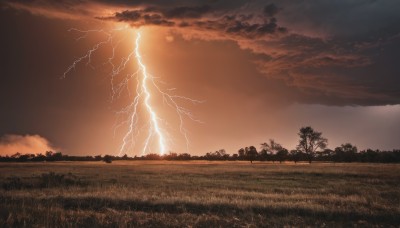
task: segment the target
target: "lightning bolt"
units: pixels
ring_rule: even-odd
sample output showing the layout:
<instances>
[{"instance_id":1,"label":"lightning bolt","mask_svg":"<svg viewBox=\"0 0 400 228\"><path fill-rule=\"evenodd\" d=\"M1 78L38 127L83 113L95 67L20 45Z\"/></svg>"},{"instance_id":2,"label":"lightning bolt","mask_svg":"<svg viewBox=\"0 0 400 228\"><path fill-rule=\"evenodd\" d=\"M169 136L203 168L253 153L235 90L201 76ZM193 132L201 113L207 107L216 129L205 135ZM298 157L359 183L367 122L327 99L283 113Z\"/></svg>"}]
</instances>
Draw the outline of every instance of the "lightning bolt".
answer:
<instances>
[{"instance_id":1,"label":"lightning bolt","mask_svg":"<svg viewBox=\"0 0 400 228\"><path fill-rule=\"evenodd\" d=\"M151 102L150 104L151 95L147 86L147 82L151 76L148 75L146 67L143 63L142 60L139 49L139 44L141 37L140 31L139 33L138 31L135 43L135 56L139 66L142 75L142 79L140 83L141 85L141 92L138 94L144 93L144 102L147 111L150 116L151 123L150 124L150 130L149 135L146 140L145 145L146 145L144 149L146 149L150 138L154 130L154 132L158 138L159 152L162 156L165 152L165 138L159 126L158 117L156 113L152 107ZM135 110L132 116L136 115ZM137 103L134 101L135 105ZM128 132L128 134L130 133L132 132Z\"/></svg>"},{"instance_id":2,"label":"lightning bolt","mask_svg":"<svg viewBox=\"0 0 400 228\"><path fill-rule=\"evenodd\" d=\"M106 38L96 44L83 55L75 60L67 69L62 76L63 78L80 64L82 61L87 60L86 64L91 66L92 55L103 46L110 45L112 49L112 54L105 63L111 66L110 80L112 92L111 101L119 98L124 91L128 92L132 100L126 107L117 112L117 123L114 127L114 136L119 128L123 126L127 127L120 146L118 155L128 154L133 152L136 146L137 139L146 134L142 143L141 155L148 153L157 153L161 155L165 154L168 148L168 142L173 141L164 127L168 126L168 121L160 118L160 113L157 113L151 100L155 96L160 95L164 104L176 111L179 121L179 130L183 137L186 143L186 152L189 152L190 144L188 134L188 130L184 128L184 118L186 117L193 121L202 123L200 120L196 119L189 109L180 106L178 100L188 101L194 104L203 103L204 101L192 99L187 97L168 93L175 90L175 88L168 89L168 92L163 91L159 85L156 78L149 73L140 53L140 42L142 37L140 31L136 32L136 36L133 50L125 57L121 59L119 64L115 64L115 54L119 45L126 37L115 42L114 33L128 29L125 27L106 31L102 29L82 30L73 28L68 31L77 32L81 35L76 40L78 41L85 38L90 34L95 33L102 33ZM135 72L127 74L117 81L126 70L130 63L134 63L134 58L138 68ZM138 117L141 111L145 112L147 119L142 120ZM136 85L134 90L134 96L132 96L131 85ZM153 141L157 143L156 150L152 150L155 146L151 145Z\"/></svg>"}]
</instances>

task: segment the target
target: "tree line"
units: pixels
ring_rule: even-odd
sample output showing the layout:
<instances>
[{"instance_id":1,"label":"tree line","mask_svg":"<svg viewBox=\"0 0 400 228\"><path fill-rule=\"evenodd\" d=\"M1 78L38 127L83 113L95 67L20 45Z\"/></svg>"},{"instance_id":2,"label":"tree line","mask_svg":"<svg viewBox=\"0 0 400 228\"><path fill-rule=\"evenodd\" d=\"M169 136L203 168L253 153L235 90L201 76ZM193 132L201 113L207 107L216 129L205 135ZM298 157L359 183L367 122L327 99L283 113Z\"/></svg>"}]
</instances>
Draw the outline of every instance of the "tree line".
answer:
<instances>
[{"instance_id":1,"label":"tree line","mask_svg":"<svg viewBox=\"0 0 400 228\"><path fill-rule=\"evenodd\" d=\"M359 162L382 163L400 163L400 150L384 151L370 149L358 151L357 147L349 143L346 143L332 150L327 148L328 142L327 138L322 137L322 133L316 131L309 126L300 128L298 135L299 141L295 149L289 151L273 139L260 144L259 150L254 146L250 146L241 148L234 154L228 154L223 148L214 152L209 152L202 156L193 156L187 153L178 154L173 152L164 155L154 154L149 154L142 156L129 157L128 155L120 156L105 155L89 156L74 156L64 155L60 152L56 152L48 151L43 154L23 154L17 153L11 156L0 156L0 162L26 162L30 161L34 162L53 161L103 161L107 163L118 160L198 160L221 161L235 161L239 160L246 161L269 161L281 163L285 161L300 162L307 162L312 163L313 161L332 162Z\"/></svg>"}]
</instances>

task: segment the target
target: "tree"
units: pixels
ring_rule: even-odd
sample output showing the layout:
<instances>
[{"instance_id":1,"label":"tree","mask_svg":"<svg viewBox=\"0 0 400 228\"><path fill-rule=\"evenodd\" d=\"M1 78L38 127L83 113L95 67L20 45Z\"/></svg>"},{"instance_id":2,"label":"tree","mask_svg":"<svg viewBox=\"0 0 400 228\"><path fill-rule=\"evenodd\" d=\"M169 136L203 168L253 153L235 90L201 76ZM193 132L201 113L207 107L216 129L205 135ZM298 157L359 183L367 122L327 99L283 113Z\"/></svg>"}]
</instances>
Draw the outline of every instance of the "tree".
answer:
<instances>
[{"instance_id":1,"label":"tree","mask_svg":"<svg viewBox=\"0 0 400 228\"><path fill-rule=\"evenodd\" d=\"M299 160L300 162L300 160L302 156L302 152L299 150L292 150L290 151L290 155L291 161L292 159L295 163L296 164Z\"/></svg>"},{"instance_id":2,"label":"tree","mask_svg":"<svg viewBox=\"0 0 400 228\"><path fill-rule=\"evenodd\" d=\"M224 160L228 160L230 155L227 153L225 149L220 149L218 152L218 153L220 157L220 159Z\"/></svg>"},{"instance_id":3,"label":"tree","mask_svg":"<svg viewBox=\"0 0 400 228\"><path fill-rule=\"evenodd\" d=\"M168 154L164 156L166 160L177 160L178 156L178 154L174 152L170 151L169 154Z\"/></svg>"},{"instance_id":4,"label":"tree","mask_svg":"<svg viewBox=\"0 0 400 228\"><path fill-rule=\"evenodd\" d=\"M242 148L238 150L238 156L242 161L245 156L245 149Z\"/></svg>"},{"instance_id":5,"label":"tree","mask_svg":"<svg viewBox=\"0 0 400 228\"><path fill-rule=\"evenodd\" d=\"M342 144L340 147L336 147L334 153L334 160L336 161L353 162L356 160L356 156L358 152L358 151L357 147L349 143L344 143L346 144Z\"/></svg>"},{"instance_id":6,"label":"tree","mask_svg":"<svg viewBox=\"0 0 400 228\"><path fill-rule=\"evenodd\" d=\"M325 149L317 154L319 162L320 161L331 161L332 158L334 154L334 151L328 148Z\"/></svg>"},{"instance_id":7,"label":"tree","mask_svg":"<svg viewBox=\"0 0 400 228\"><path fill-rule=\"evenodd\" d=\"M309 163L311 163L315 155L315 153L321 149L325 149L327 145L327 139L322 137L322 133L320 132L314 131L314 129L309 126L308 127L304 127L300 128L300 130L298 134L300 138L299 143L297 147L297 149L305 153L308 159Z\"/></svg>"},{"instance_id":8,"label":"tree","mask_svg":"<svg viewBox=\"0 0 400 228\"><path fill-rule=\"evenodd\" d=\"M61 152L56 152L52 154L52 159L56 161L58 161L62 160L63 156Z\"/></svg>"},{"instance_id":9,"label":"tree","mask_svg":"<svg viewBox=\"0 0 400 228\"><path fill-rule=\"evenodd\" d=\"M113 157L109 155L105 155L103 159L104 162L108 163L112 163L113 158L111 158Z\"/></svg>"},{"instance_id":10,"label":"tree","mask_svg":"<svg viewBox=\"0 0 400 228\"><path fill-rule=\"evenodd\" d=\"M253 146L249 146L251 147L246 147L245 150L245 154L248 160L250 160L251 163L257 158L258 154L257 149Z\"/></svg>"},{"instance_id":11,"label":"tree","mask_svg":"<svg viewBox=\"0 0 400 228\"><path fill-rule=\"evenodd\" d=\"M274 163L275 159L275 155L280 151L284 149L279 143L275 142L275 140L271 139L270 138L269 143L262 143L261 146L262 151L261 153L265 159L266 158L271 157Z\"/></svg>"},{"instance_id":12,"label":"tree","mask_svg":"<svg viewBox=\"0 0 400 228\"><path fill-rule=\"evenodd\" d=\"M190 160L191 159L191 155L188 153L181 153L183 154L179 154L177 157L177 159L182 160Z\"/></svg>"},{"instance_id":13,"label":"tree","mask_svg":"<svg viewBox=\"0 0 400 228\"><path fill-rule=\"evenodd\" d=\"M162 157L158 154L154 153L151 153L146 155L143 157L147 160L160 160L161 158Z\"/></svg>"},{"instance_id":14,"label":"tree","mask_svg":"<svg viewBox=\"0 0 400 228\"><path fill-rule=\"evenodd\" d=\"M53 153L53 151L46 151L45 153L46 157L52 157Z\"/></svg>"},{"instance_id":15,"label":"tree","mask_svg":"<svg viewBox=\"0 0 400 228\"><path fill-rule=\"evenodd\" d=\"M270 138L269 143L262 143L261 145L261 149L264 150L265 150L271 153L271 154L275 154L279 151L283 149L283 147L273 139L271 139Z\"/></svg>"},{"instance_id":16,"label":"tree","mask_svg":"<svg viewBox=\"0 0 400 228\"><path fill-rule=\"evenodd\" d=\"M232 160L238 160L238 154L233 154L232 156Z\"/></svg>"},{"instance_id":17,"label":"tree","mask_svg":"<svg viewBox=\"0 0 400 228\"><path fill-rule=\"evenodd\" d=\"M289 153L287 149L284 148L282 149L276 153L276 156L280 163L282 163L282 161L286 160L286 157L287 159Z\"/></svg>"}]
</instances>

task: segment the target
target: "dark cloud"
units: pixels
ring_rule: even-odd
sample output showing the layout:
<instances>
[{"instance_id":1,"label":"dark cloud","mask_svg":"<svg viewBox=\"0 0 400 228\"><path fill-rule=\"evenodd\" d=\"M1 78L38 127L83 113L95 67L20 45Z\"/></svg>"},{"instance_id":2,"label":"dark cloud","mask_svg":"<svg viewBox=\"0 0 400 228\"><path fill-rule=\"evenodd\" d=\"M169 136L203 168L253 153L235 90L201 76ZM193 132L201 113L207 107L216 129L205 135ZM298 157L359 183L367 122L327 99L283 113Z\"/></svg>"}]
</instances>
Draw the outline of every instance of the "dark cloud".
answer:
<instances>
[{"instance_id":1,"label":"dark cloud","mask_svg":"<svg viewBox=\"0 0 400 228\"><path fill-rule=\"evenodd\" d=\"M207 5L203 5L205 6L189 7L178 7L167 10L164 14L165 17L170 18L178 18L182 19L191 18L199 18L210 11L211 9L211 7Z\"/></svg>"},{"instance_id":2,"label":"dark cloud","mask_svg":"<svg viewBox=\"0 0 400 228\"><path fill-rule=\"evenodd\" d=\"M247 18L251 18L251 16L246 17L246 20L241 20L243 17L243 15L239 16L233 15L226 15L220 18L212 20L201 20L189 22L184 22L178 25L181 27L189 27L195 30L201 30L213 33L217 36L224 36L227 38L234 40L238 38L252 39L270 35L283 34L287 31L286 28L280 27L277 25L277 21L273 18L272 18L261 23L249 22Z\"/></svg>"},{"instance_id":3,"label":"dark cloud","mask_svg":"<svg viewBox=\"0 0 400 228\"><path fill-rule=\"evenodd\" d=\"M184 27L197 30L202 30L219 33L229 37L230 36L241 37L250 39L267 35L271 35L277 33L283 33L288 32L286 28L278 26L277 19L271 16L276 14L269 13L266 17L262 12L258 12L258 16L262 18L262 20L254 20L254 14L234 14L222 13L216 16L206 16L204 15L211 11L211 7L207 5L206 6L192 7L177 7L169 9L162 9L154 6L139 10L116 12L114 16L103 18L102 19L122 21L128 22L135 26L144 26L149 24L153 25L168 26L173 26Z\"/></svg>"},{"instance_id":4,"label":"dark cloud","mask_svg":"<svg viewBox=\"0 0 400 228\"><path fill-rule=\"evenodd\" d=\"M172 21L169 21L163 18L161 15L157 14L147 14L143 16L145 24L150 24L164 26L173 26L176 24Z\"/></svg>"},{"instance_id":5,"label":"dark cloud","mask_svg":"<svg viewBox=\"0 0 400 228\"><path fill-rule=\"evenodd\" d=\"M151 13L150 11L146 10L137 10L129 11L128 10L124 11L115 13L115 16L106 18L100 18L103 19L111 19L111 18L116 20L119 21L127 22L134 26L152 25L167 26L173 26L176 24L172 21L170 21L166 19L161 15L157 13Z\"/></svg>"},{"instance_id":6,"label":"dark cloud","mask_svg":"<svg viewBox=\"0 0 400 228\"><path fill-rule=\"evenodd\" d=\"M275 5L271 4L264 8L269 10L269 13L261 11L249 14L236 14L228 12L220 13L216 13L217 16L210 14L212 9L209 5L188 7L173 7L169 8L152 6L148 6L142 9L130 10L125 10L121 12L116 12L114 16L103 17L99 19L123 21L135 26L158 25L163 26L185 28L192 30L204 31L214 33L214 36L224 36L230 39L244 38L247 39L259 38L267 35L282 34L286 33L287 29L278 25L278 21L274 16L278 11L274 12Z\"/></svg>"},{"instance_id":7,"label":"dark cloud","mask_svg":"<svg viewBox=\"0 0 400 228\"><path fill-rule=\"evenodd\" d=\"M271 3L264 7L264 14L268 16L268 17L272 17L276 15L277 14L279 10L277 6L275 4Z\"/></svg>"},{"instance_id":8,"label":"dark cloud","mask_svg":"<svg viewBox=\"0 0 400 228\"><path fill-rule=\"evenodd\" d=\"M227 27L226 32L228 33L240 35L240 36L252 38L261 36L269 34L279 33L283 33L286 32L286 28L280 27L277 25L277 21L274 17L269 20L264 21L264 23L250 23L246 21L238 20L232 19L234 20L227 19L227 17L226 16L224 21L223 19L224 26L222 27ZM237 17L232 17L235 18Z\"/></svg>"},{"instance_id":9,"label":"dark cloud","mask_svg":"<svg viewBox=\"0 0 400 228\"><path fill-rule=\"evenodd\" d=\"M135 22L141 19L142 17L142 11L129 11L128 10L124 11L115 13L115 16L116 20L121 21L126 21Z\"/></svg>"},{"instance_id":10,"label":"dark cloud","mask_svg":"<svg viewBox=\"0 0 400 228\"><path fill-rule=\"evenodd\" d=\"M165 25L170 26L174 24L170 19L193 19L202 17L205 14L210 11L211 8L206 5L205 6L191 7L184 7L162 8L154 6L149 6L139 10L125 10L121 12L116 12L114 17L103 17L103 19L115 19L119 21L136 22L141 19L145 20L143 25L150 24Z\"/></svg>"},{"instance_id":11,"label":"dark cloud","mask_svg":"<svg viewBox=\"0 0 400 228\"><path fill-rule=\"evenodd\" d=\"M277 2L234 0L205 1L195 0L152 1L102 0L74 1L76 0L50 1L35 0L27 2L23 1L7 1L14 7L49 16L80 18L81 16L126 22L135 27L150 25L167 27L187 38L210 40L233 40L243 49L250 50L254 55L253 61L261 72L270 79L281 80L290 86L298 89L306 94L311 93L315 96L320 95L322 104L327 100L335 100L339 104L366 104L396 104L400 103L398 95L400 80L398 76L400 72L393 61L400 58L399 52L400 40L400 13L400 2L363 0L347 1L321 1L311 2L284 0ZM101 8L111 9L112 15L100 15Z\"/></svg>"}]
</instances>

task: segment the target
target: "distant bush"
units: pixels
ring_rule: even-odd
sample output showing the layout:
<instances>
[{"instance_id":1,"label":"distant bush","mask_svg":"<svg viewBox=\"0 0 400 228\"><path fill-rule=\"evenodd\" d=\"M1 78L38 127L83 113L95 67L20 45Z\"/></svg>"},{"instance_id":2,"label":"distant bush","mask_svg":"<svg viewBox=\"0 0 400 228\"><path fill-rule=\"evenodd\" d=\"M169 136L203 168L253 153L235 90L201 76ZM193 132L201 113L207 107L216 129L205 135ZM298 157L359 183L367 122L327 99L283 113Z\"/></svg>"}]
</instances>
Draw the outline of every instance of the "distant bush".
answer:
<instances>
[{"instance_id":1,"label":"distant bush","mask_svg":"<svg viewBox=\"0 0 400 228\"><path fill-rule=\"evenodd\" d=\"M103 159L104 162L107 163L112 163L112 157L109 155L105 155Z\"/></svg>"}]
</instances>

